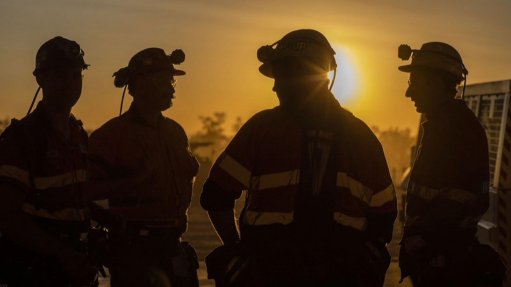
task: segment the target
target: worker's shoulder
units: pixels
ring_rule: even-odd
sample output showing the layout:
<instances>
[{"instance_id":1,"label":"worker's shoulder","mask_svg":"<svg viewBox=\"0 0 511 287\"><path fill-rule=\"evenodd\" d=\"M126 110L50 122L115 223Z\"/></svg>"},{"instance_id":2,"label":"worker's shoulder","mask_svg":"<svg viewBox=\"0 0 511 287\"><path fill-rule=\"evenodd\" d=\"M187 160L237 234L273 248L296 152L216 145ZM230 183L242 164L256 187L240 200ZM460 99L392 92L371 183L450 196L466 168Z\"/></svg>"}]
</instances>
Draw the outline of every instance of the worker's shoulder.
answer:
<instances>
[{"instance_id":1,"label":"worker's shoulder","mask_svg":"<svg viewBox=\"0 0 511 287\"><path fill-rule=\"evenodd\" d=\"M125 118L121 115L113 118L109 120L102 125L96 129L90 134L89 138L91 142L102 139L111 139L117 134L129 130L128 123Z\"/></svg>"},{"instance_id":2,"label":"worker's shoulder","mask_svg":"<svg viewBox=\"0 0 511 287\"><path fill-rule=\"evenodd\" d=\"M266 109L258 112L251 117L247 121L244 125L246 127L265 126L270 125L274 126L276 124L281 123L283 119L287 118L291 119L292 118L289 114L284 111L280 107L276 107L271 109Z\"/></svg>"},{"instance_id":3,"label":"worker's shoulder","mask_svg":"<svg viewBox=\"0 0 511 287\"><path fill-rule=\"evenodd\" d=\"M10 123L2 133L0 136L0 143L3 145L20 140L25 137L25 133L26 125L21 123L20 121L16 119L12 119Z\"/></svg>"},{"instance_id":4,"label":"worker's shoulder","mask_svg":"<svg viewBox=\"0 0 511 287\"><path fill-rule=\"evenodd\" d=\"M448 112L444 114L446 118L437 122L442 133L442 136L449 139L458 141L459 140L463 141L472 140L478 138L482 138L486 139L486 134L484 129L476 115L468 107L463 101L458 100L449 106Z\"/></svg>"},{"instance_id":5,"label":"worker's shoulder","mask_svg":"<svg viewBox=\"0 0 511 287\"><path fill-rule=\"evenodd\" d=\"M9 126L4 130L0 136L0 160L1 162L14 160L15 161L21 160L30 155L33 150L42 146L41 142L44 138L39 135L45 131L39 127L39 129L36 121L29 121L26 117L20 120L12 119Z\"/></svg>"},{"instance_id":6,"label":"worker's shoulder","mask_svg":"<svg viewBox=\"0 0 511 287\"><path fill-rule=\"evenodd\" d=\"M237 133L235 137L243 137L247 136L252 137L260 137L268 131L281 131L289 128L289 124L295 123L296 121L289 113L285 112L279 107L276 107L272 109L266 109L258 112L249 118L242 126Z\"/></svg>"},{"instance_id":7,"label":"worker's shoulder","mask_svg":"<svg viewBox=\"0 0 511 287\"><path fill-rule=\"evenodd\" d=\"M183 127L178 122L173 119L166 117L164 117L163 120L163 126L167 132L171 132L171 133L179 135L186 136L186 133Z\"/></svg>"},{"instance_id":8,"label":"worker's shoulder","mask_svg":"<svg viewBox=\"0 0 511 287\"><path fill-rule=\"evenodd\" d=\"M27 140L34 137L36 133L41 132L40 122L32 117L27 116L19 120L14 118L10 122L9 126L3 131L0 137L2 142L9 142L22 141Z\"/></svg>"},{"instance_id":9,"label":"worker's shoulder","mask_svg":"<svg viewBox=\"0 0 511 287\"><path fill-rule=\"evenodd\" d=\"M175 120L168 117L163 117L163 121L164 125L166 128L170 128L182 130L184 131L183 127L176 121Z\"/></svg>"},{"instance_id":10,"label":"worker's shoulder","mask_svg":"<svg viewBox=\"0 0 511 287\"><path fill-rule=\"evenodd\" d=\"M286 116L286 113L279 107L273 107L275 108L262 110L254 114L249 120L249 121L254 122L261 122L274 120L275 118L284 117Z\"/></svg>"},{"instance_id":11,"label":"worker's shoulder","mask_svg":"<svg viewBox=\"0 0 511 287\"><path fill-rule=\"evenodd\" d=\"M347 137L352 139L357 144L363 144L380 145L379 141L373 132L366 123L352 113L342 107L339 113L340 118L339 121L341 123L340 127L340 131L343 137Z\"/></svg>"},{"instance_id":12,"label":"worker's shoulder","mask_svg":"<svg viewBox=\"0 0 511 287\"><path fill-rule=\"evenodd\" d=\"M469 127L471 129L475 129L480 131L484 130L479 120L472 110L469 109L467 105L463 102L461 102L456 105L454 112L454 116L457 120L458 123L465 123L465 126Z\"/></svg>"}]
</instances>

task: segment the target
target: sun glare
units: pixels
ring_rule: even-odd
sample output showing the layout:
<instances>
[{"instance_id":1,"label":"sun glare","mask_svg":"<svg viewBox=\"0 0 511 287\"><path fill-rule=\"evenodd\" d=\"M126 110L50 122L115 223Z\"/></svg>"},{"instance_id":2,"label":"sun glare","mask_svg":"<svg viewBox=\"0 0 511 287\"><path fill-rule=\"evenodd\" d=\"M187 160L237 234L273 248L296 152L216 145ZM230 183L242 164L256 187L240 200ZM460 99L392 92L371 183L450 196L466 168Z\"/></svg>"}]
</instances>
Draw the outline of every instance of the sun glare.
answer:
<instances>
[{"instance_id":1,"label":"sun glare","mask_svg":"<svg viewBox=\"0 0 511 287\"><path fill-rule=\"evenodd\" d=\"M359 79L358 72L355 65L354 58L346 49L340 45L334 45L333 47L336 53L335 57L337 64L337 73L335 81L333 86L332 91L335 96L340 102L342 104L348 104L352 103L356 96L358 90L359 84ZM333 78L333 71L329 75L331 81Z\"/></svg>"}]
</instances>

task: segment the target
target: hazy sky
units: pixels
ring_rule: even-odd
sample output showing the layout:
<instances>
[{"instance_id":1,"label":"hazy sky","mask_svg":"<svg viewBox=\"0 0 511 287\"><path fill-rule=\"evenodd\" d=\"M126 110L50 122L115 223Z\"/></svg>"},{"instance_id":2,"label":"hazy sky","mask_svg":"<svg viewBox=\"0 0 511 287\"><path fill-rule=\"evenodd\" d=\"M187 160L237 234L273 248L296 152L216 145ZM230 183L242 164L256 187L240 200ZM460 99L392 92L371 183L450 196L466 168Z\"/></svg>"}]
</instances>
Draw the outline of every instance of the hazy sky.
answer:
<instances>
[{"instance_id":1,"label":"hazy sky","mask_svg":"<svg viewBox=\"0 0 511 287\"><path fill-rule=\"evenodd\" d=\"M178 78L176 98L173 107L164 114L178 120L190 135L200 128L198 116L224 110L231 122L239 115L245 120L258 111L277 105L276 95L271 91L273 81L259 74L256 50L262 45L274 42L293 29L314 28L324 33L337 51L339 70L334 92L342 104L370 125L410 127L415 133L418 117L411 102L404 97L408 75L398 71L397 66L405 63L397 58L397 47L404 42L418 49L422 43L432 41L447 41L460 52L469 71L468 83L491 81L511 78L511 0L434 1L360 0L356 1L330 0L305 1L293 0L252 1L202 0L165 1L161 0L1 0L0 5L0 116L22 117L26 112L37 86L32 75L36 51L43 42L58 35L77 41L85 51L85 61L92 65L85 73L83 94L73 113L83 120L87 128L95 128L118 113L122 90L114 87L112 73L124 66L135 53L147 47L161 47L169 53L178 47L185 51L188 59L179 67L187 71L187 75ZM128 95L125 110L131 100Z\"/></svg>"}]
</instances>

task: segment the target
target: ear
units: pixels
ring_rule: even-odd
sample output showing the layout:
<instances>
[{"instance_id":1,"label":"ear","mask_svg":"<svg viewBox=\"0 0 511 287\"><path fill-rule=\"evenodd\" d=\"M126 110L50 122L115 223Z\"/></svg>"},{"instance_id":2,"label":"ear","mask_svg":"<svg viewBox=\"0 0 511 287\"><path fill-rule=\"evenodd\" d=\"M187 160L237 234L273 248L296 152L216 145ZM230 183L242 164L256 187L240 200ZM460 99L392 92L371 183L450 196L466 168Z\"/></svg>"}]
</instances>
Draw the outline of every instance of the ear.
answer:
<instances>
[{"instance_id":1,"label":"ear","mask_svg":"<svg viewBox=\"0 0 511 287\"><path fill-rule=\"evenodd\" d=\"M134 97L135 89L136 91L135 87L135 84L133 83L129 83L127 86L128 92L132 97Z\"/></svg>"},{"instance_id":2,"label":"ear","mask_svg":"<svg viewBox=\"0 0 511 287\"><path fill-rule=\"evenodd\" d=\"M44 74L40 73L35 76L37 84L41 87L44 87L46 82L46 78Z\"/></svg>"},{"instance_id":3,"label":"ear","mask_svg":"<svg viewBox=\"0 0 511 287\"><path fill-rule=\"evenodd\" d=\"M133 78L129 83L127 86L128 92L133 98L137 97L140 89L140 85L144 83L140 81L139 82L139 78Z\"/></svg>"}]
</instances>

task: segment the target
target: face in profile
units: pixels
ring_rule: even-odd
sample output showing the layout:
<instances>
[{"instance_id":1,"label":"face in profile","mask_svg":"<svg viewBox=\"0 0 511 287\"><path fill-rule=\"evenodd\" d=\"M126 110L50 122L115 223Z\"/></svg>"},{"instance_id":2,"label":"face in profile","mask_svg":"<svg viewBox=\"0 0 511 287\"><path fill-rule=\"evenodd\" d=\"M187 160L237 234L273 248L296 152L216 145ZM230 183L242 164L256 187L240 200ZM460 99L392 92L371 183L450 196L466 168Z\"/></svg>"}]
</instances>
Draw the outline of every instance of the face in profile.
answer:
<instances>
[{"instance_id":1,"label":"face in profile","mask_svg":"<svg viewBox=\"0 0 511 287\"><path fill-rule=\"evenodd\" d=\"M172 106L172 101L174 98L175 88L175 81L171 71L159 71L161 72L150 73L137 77L134 82L134 88L131 92L134 97L134 101L139 103L150 109L160 111L164 111Z\"/></svg>"},{"instance_id":2,"label":"face in profile","mask_svg":"<svg viewBox=\"0 0 511 287\"><path fill-rule=\"evenodd\" d=\"M82 89L82 84L83 76L81 67L69 67L71 68L66 68L51 70L46 70L36 77L43 90L45 101L48 104L52 107L58 110L62 110L71 109L76 104L80 97Z\"/></svg>"},{"instance_id":3,"label":"face in profile","mask_svg":"<svg viewBox=\"0 0 511 287\"><path fill-rule=\"evenodd\" d=\"M417 112L422 113L428 113L432 111L443 102L446 100L445 91L442 81L436 76L435 76L433 71L415 70L410 73L409 86L406 92L406 97L410 98L414 102Z\"/></svg>"}]
</instances>

